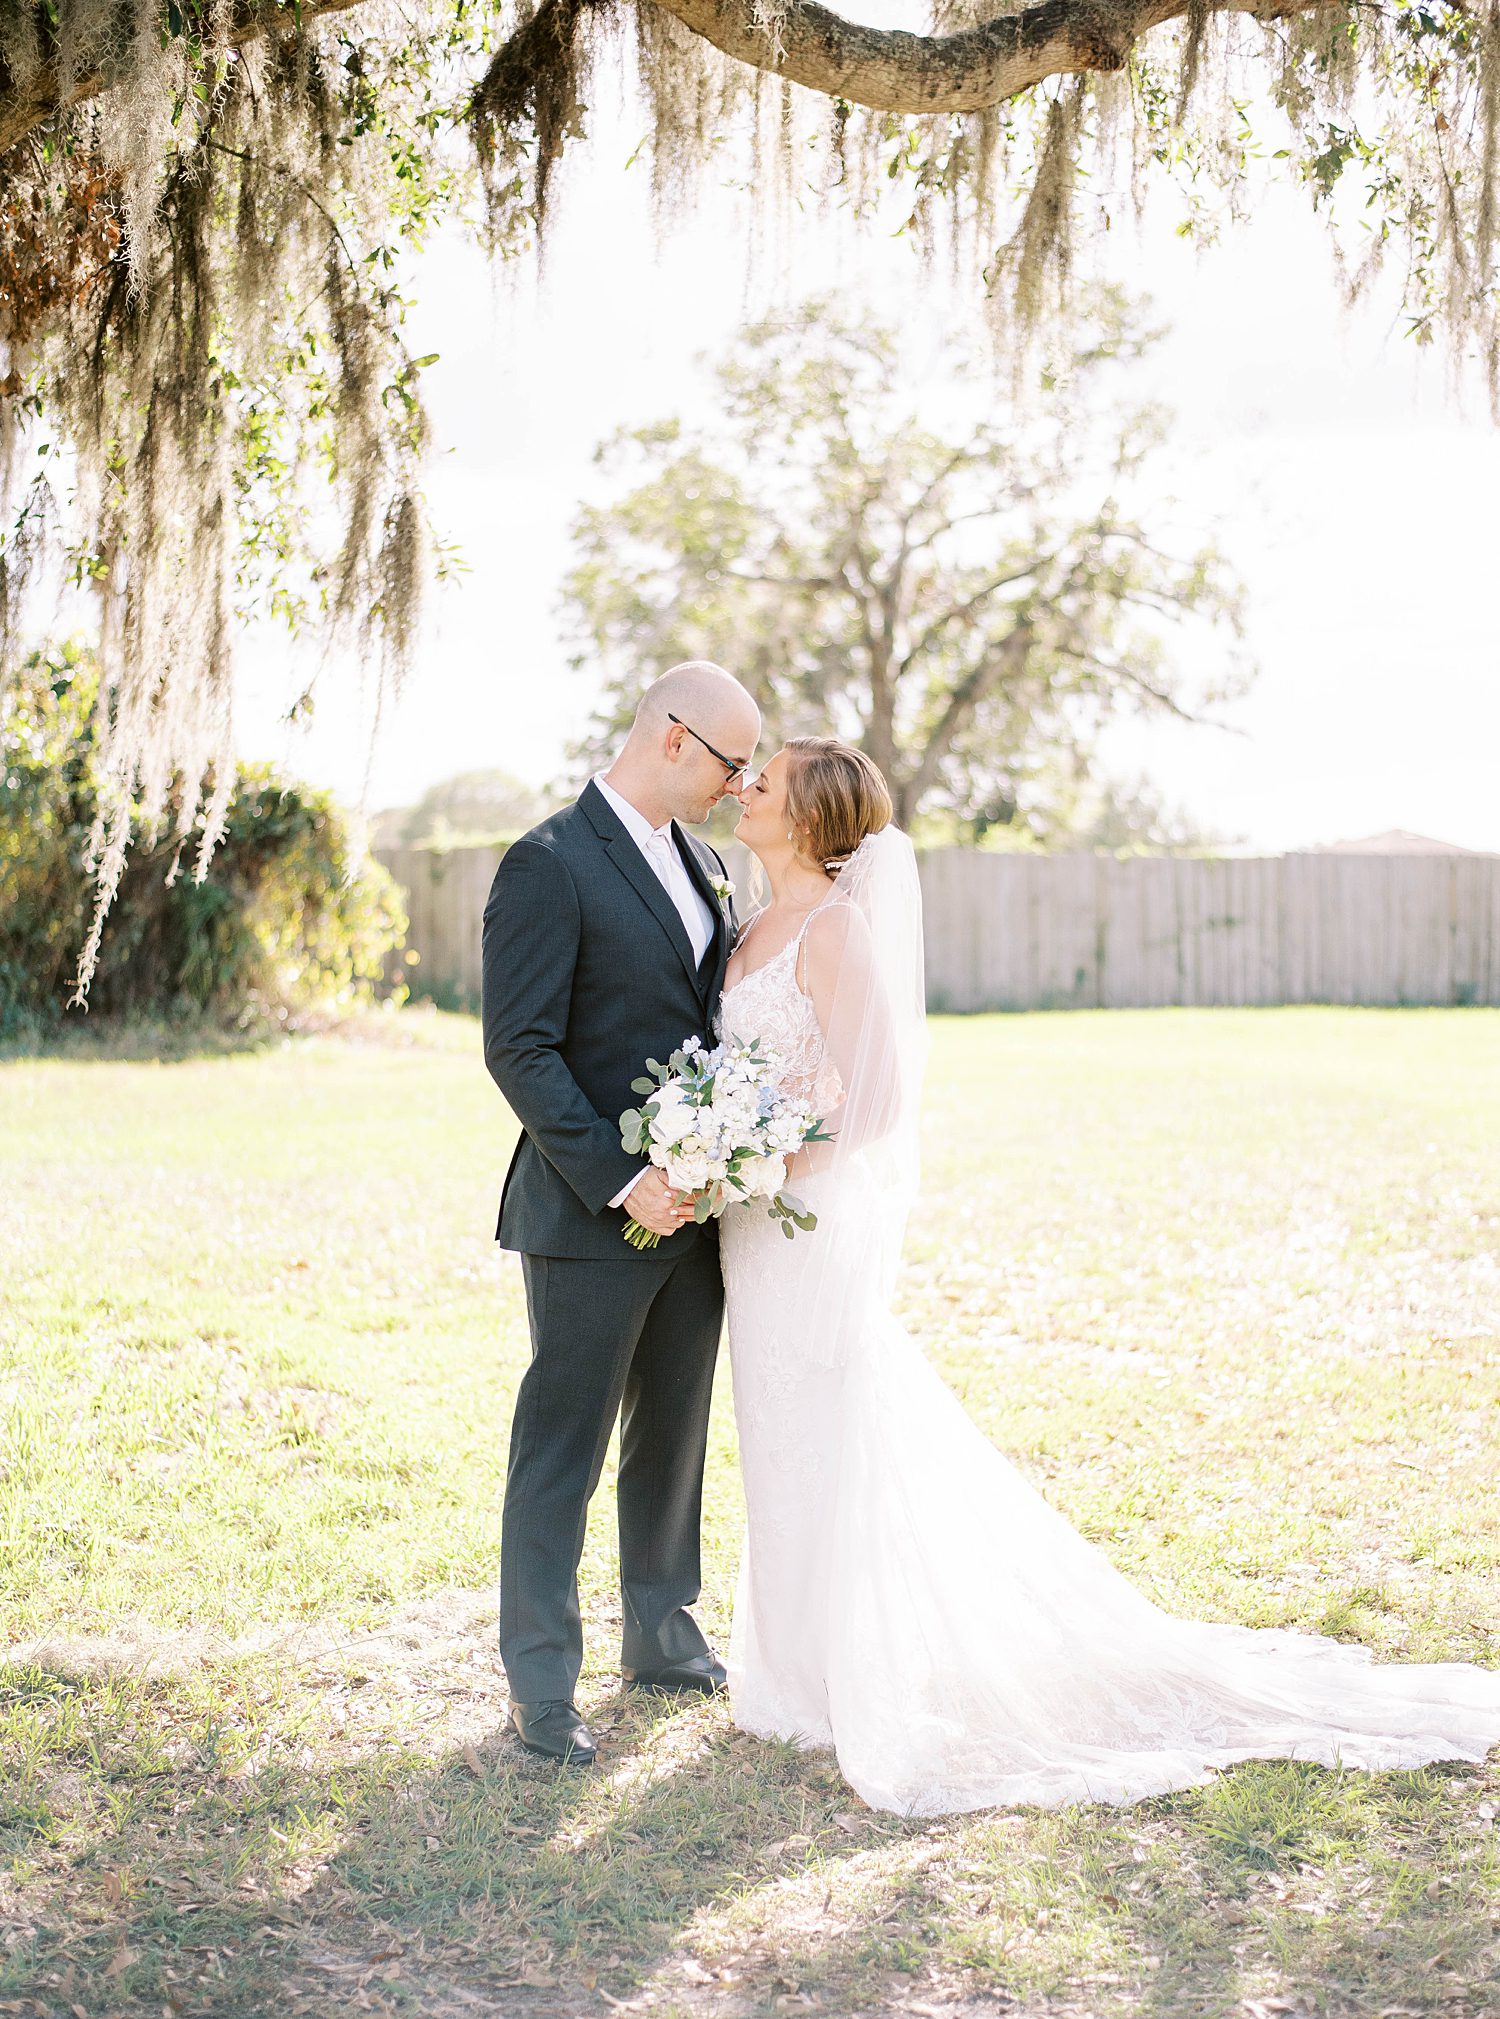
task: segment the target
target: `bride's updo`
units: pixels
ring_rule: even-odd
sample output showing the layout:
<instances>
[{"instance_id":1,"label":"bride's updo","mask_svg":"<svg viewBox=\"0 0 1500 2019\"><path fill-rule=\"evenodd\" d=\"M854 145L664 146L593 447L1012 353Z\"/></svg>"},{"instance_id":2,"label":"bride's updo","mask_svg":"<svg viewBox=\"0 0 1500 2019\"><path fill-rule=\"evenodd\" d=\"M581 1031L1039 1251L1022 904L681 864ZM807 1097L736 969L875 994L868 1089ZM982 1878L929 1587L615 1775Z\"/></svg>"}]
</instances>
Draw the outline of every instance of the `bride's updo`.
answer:
<instances>
[{"instance_id":1,"label":"bride's updo","mask_svg":"<svg viewBox=\"0 0 1500 2019\"><path fill-rule=\"evenodd\" d=\"M881 771L868 756L833 737L802 737L789 740L784 803L789 820L807 856L835 877L866 836L884 829L894 819L891 795Z\"/></svg>"}]
</instances>

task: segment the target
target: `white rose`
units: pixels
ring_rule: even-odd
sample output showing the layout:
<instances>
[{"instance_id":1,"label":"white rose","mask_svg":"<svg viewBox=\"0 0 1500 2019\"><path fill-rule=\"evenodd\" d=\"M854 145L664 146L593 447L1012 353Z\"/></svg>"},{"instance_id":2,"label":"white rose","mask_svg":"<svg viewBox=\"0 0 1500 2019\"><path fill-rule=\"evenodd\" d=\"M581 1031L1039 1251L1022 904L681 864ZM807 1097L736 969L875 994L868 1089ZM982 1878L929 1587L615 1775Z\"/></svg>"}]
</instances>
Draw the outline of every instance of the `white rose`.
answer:
<instances>
[{"instance_id":1,"label":"white rose","mask_svg":"<svg viewBox=\"0 0 1500 2019\"><path fill-rule=\"evenodd\" d=\"M678 1100L660 1105L651 1121L651 1138L654 1143L670 1148L694 1133L698 1125L698 1111L683 1101Z\"/></svg>"},{"instance_id":2,"label":"white rose","mask_svg":"<svg viewBox=\"0 0 1500 2019\"><path fill-rule=\"evenodd\" d=\"M667 1167L668 1180L678 1189L687 1192L695 1192L704 1188L709 1181L711 1173L710 1159L700 1151L675 1153L669 1160Z\"/></svg>"},{"instance_id":3,"label":"white rose","mask_svg":"<svg viewBox=\"0 0 1500 2019\"><path fill-rule=\"evenodd\" d=\"M782 1156L758 1155L746 1159L739 1167L738 1182L749 1197L771 1198L780 1190L786 1179L786 1162Z\"/></svg>"}]
</instances>

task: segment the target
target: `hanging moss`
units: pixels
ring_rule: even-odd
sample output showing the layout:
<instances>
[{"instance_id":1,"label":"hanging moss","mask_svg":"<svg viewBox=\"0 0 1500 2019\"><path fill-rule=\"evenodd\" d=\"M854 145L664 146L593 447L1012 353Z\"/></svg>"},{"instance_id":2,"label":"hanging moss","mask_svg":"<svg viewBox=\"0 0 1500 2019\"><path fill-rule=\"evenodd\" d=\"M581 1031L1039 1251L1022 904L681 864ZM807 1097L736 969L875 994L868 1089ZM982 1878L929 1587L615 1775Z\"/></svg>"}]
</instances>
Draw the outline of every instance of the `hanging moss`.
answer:
<instances>
[{"instance_id":1,"label":"hanging moss","mask_svg":"<svg viewBox=\"0 0 1500 2019\"><path fill-rule=\"evenodd\" d=\"M415 13L367 0L0 0L0 102L58 105L0 156L0 683L17 653L22 605L48 571L98 587L105 674L99 701L100 801L93 843L99 898L84 982L137 812L147 830L187 836L206 865L225 812L208 781L228 775L237 629L252 611L355 643L391 680L411 653L432 552L416 480L426 429L394 274L402 249L478 188L487 243L498 258L544 245L563 151L582 142L602 51L634 66L656 204L665 228L708 176L754 190L763 220L834 202L855 222L904 190L909 236L990 298L1000 347L1018 368L1036 339L1065 333L1073 289L1122 206L1169 182L1191 233L1206 234L1245 206L1259 162L1278 157L1338 233L1340 208L1357 213L1359 256L1341 267L1352 294L1396 261L1413 337L1481 358L1500 415L1500 350L1494 248L1500 224L1500 0L1473 7L1407 0L1377 11L1343 0L1276 18L1220 13L1202 0L1131 45L1123 6L1052 0L1032 15L1068 32L1073 69L975 113L914 116L821 97L776 75L804 18L790 0L743 0L764 69L733 61L653 0L441 0ZM958 33L993 19L981 0L935 0L934 32Z\"/></svg>"},{"instance_id":2,"label":"hanging moss","mask_svg":"<svg viewBox=\"0 0 1500 2019\"><path fill-rule=\"evenodd\" d=\"M426 427L400 330L402 302L372 250L390 230L387 147L351 144L358 81L309 36L260 41L232 54L154 34L155 10L143 5L130 54L138 72L67 121L60 152L36 143L11 151L4 204L27 232L8 236L0 279L5 397L0 397L0 491L19 518L0 555L0 677L19 652L21 612L44 564L97 586L104 669L96 725L98 789L90 852L98 897L79 969L86 987L133 834L196 839L192 857L201 875L222 830L231 776L236 634L252 607L272 605L296 627L314 624L382 656L389 675L410 655L427 564L427 537L416 478ZM308 483L320 479L339 529L332 544L314 539ZM38 413L72 456L39 455Z\"/></svg>"}]
</instances>

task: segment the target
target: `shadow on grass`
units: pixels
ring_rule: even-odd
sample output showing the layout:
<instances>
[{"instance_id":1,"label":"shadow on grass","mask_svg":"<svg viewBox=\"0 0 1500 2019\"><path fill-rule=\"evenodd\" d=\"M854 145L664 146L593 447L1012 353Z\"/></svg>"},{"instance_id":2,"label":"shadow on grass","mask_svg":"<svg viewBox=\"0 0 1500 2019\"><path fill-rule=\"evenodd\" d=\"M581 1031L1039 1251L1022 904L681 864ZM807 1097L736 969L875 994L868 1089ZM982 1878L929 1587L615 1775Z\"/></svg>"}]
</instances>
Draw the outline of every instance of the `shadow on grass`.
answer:
<instances>
[{"instance_id":1,"label":"shadow on grass","mask_svg":"<svg viewBox=\"0 0 1500 2019\"><path fill-rule=\"evenodd\" d=\"M0 1062L46 1059L83 1063L96 1061L114 1063L158 1061L171 1062L268 1050L289 1034L290 1026L267 1018L242 1027L200 1020L178 1022L96 1019L75 1012L64 1022L37 1026L0 1035Z\"/></svg>"},{"instance_id":2,"label":"shadow on grass","mask_svg":"<svg viewBox=\"0 0 1500 2019\"><path fill-rule=\"evenodd\" d=\"M268 1014L236 1023L189 1018L175 1020L95 1017L73 1011L63 1021L32 1024L0 1033L0 1063L45 1059L82 1063L179 1062L269 1051L285 1042L331 1038L357 1045L478 1052L477 1028L471 1015L446 1013L443 1007L422 999L401 1007L383 1002L340 1013L304 1012L291 1017Z\"/></svg>"},{"instance_id":3,"label":"shadow on grass","mask_svg":"<svg viewBox=\"0 0 1500 2019\"><path fill-rule=\"evenodd\" d=\"M424 1758L416 1749L309 1746L305 1699L250 1771L229 1761L238 1714L232 1690L207 1689L188 1710L173 1685L11 1668L0 1680L8 1704L40 1708L46 1719L11 1723L0 1825L1 2004L25 1998L45 2013L246 2015L296 2011L487 2012L525 2019L604 2014L622 1999L657 2012L893 2012L910 2007L1211 2019L1277 1996L1325 2013L1476 2011L1496 1982L1494 1833L1477 1813L1484 1770L1458 1768L1366 1777L1290 1763L1250 1763L1202 1790L1128 1810L1032 1811L913 1824L861 1810L823 1757L757 1743L731 1730L722 1704L677 1710L610 1695L589 1706L603 1743L599 1770L559 1774L498 1734Z\"/></svg>"}]
</instances>

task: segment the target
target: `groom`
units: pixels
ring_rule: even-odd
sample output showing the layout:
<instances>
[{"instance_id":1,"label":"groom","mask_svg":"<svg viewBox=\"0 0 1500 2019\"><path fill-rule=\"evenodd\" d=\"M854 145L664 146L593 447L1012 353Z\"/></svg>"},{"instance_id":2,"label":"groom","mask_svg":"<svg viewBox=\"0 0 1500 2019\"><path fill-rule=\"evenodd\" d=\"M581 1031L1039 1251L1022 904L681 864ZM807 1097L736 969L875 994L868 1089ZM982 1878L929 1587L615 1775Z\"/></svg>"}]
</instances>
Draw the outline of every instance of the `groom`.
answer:
<instances>
[{"instance_id":1,"label":"groom","mask_svg":"<svg viewBox=\"0 0 1500 2019\"><path fill-rule=\"evenodd\" d=\"M587 1516L617 1413L622 1421L617 1493L623 1614L622 1674L627 1683L664 1690L713 1692L726 1674L686 1608L700 1595L699 1530L708 1416L723 1304L716 1223L691 1224L691 1205L622 1147L618 1116L639 1102L630 1083L692 1036L708 1041L735 927L722 860L677 823L703 823L723 796L740 794L761 726L752 697L722 668L696 660L671 669L647 689L621 754L577 799L509 847L498 868L484 914L482 997L485 1063L523 1128L503 1189L497 1239L521 1255L533 1349L513 1418L502 1532L499 1642L519 1737L533 1752L578 1765L592 1763L595 1744L573 1701L583 1650L577 1579ZM630 1216L665 1238L640 1252L622 1238Z\"/></svg>"}]
</instances>

